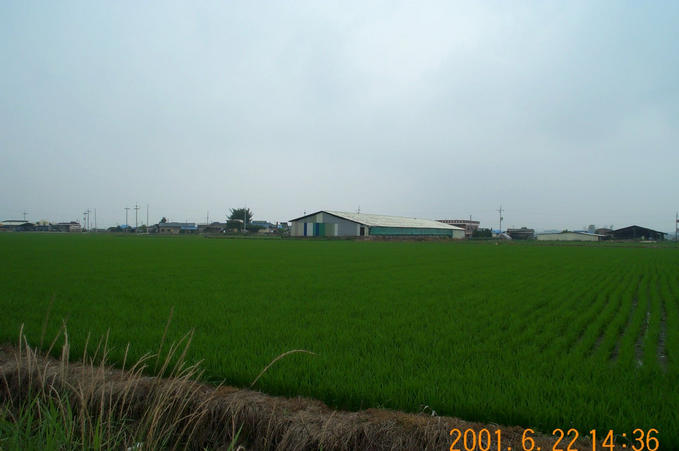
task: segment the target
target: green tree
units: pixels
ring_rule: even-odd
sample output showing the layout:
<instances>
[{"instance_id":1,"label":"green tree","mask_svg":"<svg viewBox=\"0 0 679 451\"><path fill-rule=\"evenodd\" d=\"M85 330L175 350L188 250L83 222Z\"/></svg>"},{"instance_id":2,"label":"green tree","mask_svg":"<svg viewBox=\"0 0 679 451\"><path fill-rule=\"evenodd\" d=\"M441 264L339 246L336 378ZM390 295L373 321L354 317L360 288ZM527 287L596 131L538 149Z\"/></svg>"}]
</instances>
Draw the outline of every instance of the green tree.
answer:
<instances>
[{"instance_id":1,"label":"green tree","mask_svg":"<svg viewBox=\"0 0 679 451\"><path fill-rule=\"evenodd\" d=\"M252 222L253 215L252 211L248 208L238 208L234 209L230 209L230 215L228 219L231 221L236 220L245 221L247 225Z\"/></svg>"}]
</instances>

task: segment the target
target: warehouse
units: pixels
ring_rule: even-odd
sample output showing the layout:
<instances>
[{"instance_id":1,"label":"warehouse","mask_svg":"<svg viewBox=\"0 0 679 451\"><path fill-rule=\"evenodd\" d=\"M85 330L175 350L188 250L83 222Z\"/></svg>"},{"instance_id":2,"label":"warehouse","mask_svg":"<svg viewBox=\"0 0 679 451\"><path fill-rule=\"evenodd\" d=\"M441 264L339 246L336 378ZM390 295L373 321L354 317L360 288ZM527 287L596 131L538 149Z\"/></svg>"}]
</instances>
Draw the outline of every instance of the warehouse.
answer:
<instances>
[{"instance_id":1,"label":"warehouse","mask_svg":"<svg viewBox=\"0 0 679 451\"><path fill-rule=\"evenodd\" d=\"M0 231L34 231L34 224L23 220L5 220L0 223Z\"/></svg>"},{"instance_id":2,"label":"warehouse","mask_svg":"<svg viewBox=\"0 0 679 451\"><path fill-rule=\"evenodd\" d=\"M606 238L604 235L602 235L581 231L562 231L564 232L548 233L542 233L537 235L537 240L544 241L600 241Z\"/></svg>"},{"instance_id":3,"label":"warehouse","mask_svg":"<svg viewBox=\"0 0 679 451\"><path fill-rule=\"evenodd\" d=\"M303 237L324 236L328 237L393 236L435 236L462 239L465 235L464 229L432 220L404 217L322 210L314 213L291 220L291 237Z\"/></svg>"},{"instance_id":4,"label":"warehouse","mask_svg":"<svg viewBox=\"0 0 679 451\"><path fill-rule=\"evenodd\" d=\"M651 229L635 225L625 227L612 231L613 238L617 240L663 240L665 237L665 233Z\"/></svg>"},{"instance_id":5,"label":"warehouse","mask_svg":"<svg viewBox=\"0 0 679 451\"><path fill-rule=\"evenodd\" d=\"M530 240L535 237L535 233L534 229L532 229L525 227L519 228L507 228L506 233L514 240Z\"/></svg>"}]
</instances>

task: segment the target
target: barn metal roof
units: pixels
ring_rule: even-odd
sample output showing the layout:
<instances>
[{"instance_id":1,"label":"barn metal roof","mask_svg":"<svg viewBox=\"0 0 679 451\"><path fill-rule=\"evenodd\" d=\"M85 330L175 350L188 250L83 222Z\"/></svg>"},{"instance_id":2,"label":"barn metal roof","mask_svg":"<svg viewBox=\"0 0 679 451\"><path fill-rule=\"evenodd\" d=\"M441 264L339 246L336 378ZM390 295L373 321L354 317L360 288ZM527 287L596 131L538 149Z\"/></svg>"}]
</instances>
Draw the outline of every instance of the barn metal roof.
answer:
<instances>
[{"instance_id":1,"label":"barn metal roof","mask_svg":"<svg viewBox=\"0 0 679 451\"><path fill-rule=\"evenodd\" d=\"M660 234L664 234L664 232L659 231L645 227L636 225L630 225L632 226L628 226L621 228L613 230L614 233L626 230L635 228L645 230L656 233Z\"/></svg>"},{"instance_id":2,"label":"barn metal roof","mask_svg":"<svg viewBox=\"0 0 679 451\"><path fill-rule=\"evenodd\" d=\"M315 215L319 213L326 213L354 222L373 227L419 228L458 230L464 231L463 228L458 227L432 220L407 217L381 215L362 213L356 213L326 210L323 210L291 220L296 221L306 217Z\"/></svg>"},{"instance_id":3,"label":"barn metal roof","mask_svg":"<svg viewBox=\"0 0 679 451\"><path fill-rule=\"evenodd\" d=\"M599 234L587 232L585 231L563 231L559 232L546 232L536 234L538 235L557 235L569 233L577 234L581 235L592 236L605 237L606 235Z\"/></svg>"}]
</instances>

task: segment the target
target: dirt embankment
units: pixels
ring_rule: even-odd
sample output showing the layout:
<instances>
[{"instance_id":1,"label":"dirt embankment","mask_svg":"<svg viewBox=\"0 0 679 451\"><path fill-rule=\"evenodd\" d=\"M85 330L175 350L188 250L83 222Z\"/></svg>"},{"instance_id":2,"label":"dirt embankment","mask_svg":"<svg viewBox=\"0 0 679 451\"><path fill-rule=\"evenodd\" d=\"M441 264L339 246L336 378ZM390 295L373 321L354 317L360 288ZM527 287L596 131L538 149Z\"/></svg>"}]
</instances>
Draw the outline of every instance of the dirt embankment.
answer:
<instances>
[{"instance_id":1,"label":"dirt embankment","mask_svg":"<svg viewBox=\"0 0 679 451\"><path fill-rule=\"evenodd\" d=\"M276 397L250 390L199 384L198 389L194 385L186 390L192 393L187 409L208 407L201 417L191 438L189 448L202 449L225 449L239 430L238 443L242 449L273 450L448 450L453 442L452 429L457 428L463 433L469 429L476 431L475 436L480 437L479 431L485 428L490 432L491 443L478 443L474 449L497 449L496 430L501 429L502 449L522 450L523 428L475 423L449 417L406 413L382 409L371 409L355 412L333 410L321 402L309 399ZM164 387L174 384L176 393L176 381L129 374L117 369L72 363L64 366L61 361L40 356L28 368L17 355L17 348L7 346L0 348L0 403L6 403L11 399L28 392L29 384L50 384L62 390L66 387L91 386L105 394L102 398L112 400L125 396L132 405L129 411L133 417L138 412L143 412L148 399L162 392ZM554 437L530 433L535 442L535 449L547 450L552 448ZM573 445L580 450L592 449L591 443L586 438ZM457 449L465 449L462 437L457 443ZM565 449L569 440L565 439L561 443ZM472 434L468 433L468 447L471 443Z\"/></svg>"}]
</instances>

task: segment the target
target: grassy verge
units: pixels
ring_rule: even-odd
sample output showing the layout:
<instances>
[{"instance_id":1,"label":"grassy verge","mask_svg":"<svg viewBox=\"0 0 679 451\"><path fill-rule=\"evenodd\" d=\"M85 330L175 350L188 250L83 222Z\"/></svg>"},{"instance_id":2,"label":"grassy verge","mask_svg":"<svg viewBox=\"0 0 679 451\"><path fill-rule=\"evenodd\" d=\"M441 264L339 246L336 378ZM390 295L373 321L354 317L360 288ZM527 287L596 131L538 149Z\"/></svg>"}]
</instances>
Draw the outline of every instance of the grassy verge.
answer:
<instances>
[{"instance_id":1,"label":"grassy verge","mask_svg":"<svg viewBox=\"0 0 679 451\"><path fill-rule=\"evenodd\" d=\"M12 356L5 359L0 376L0 450L125 449L207 449L218 443L231 443L221 449L232 449L238 432L221 431L216 435L206 434L203 423L208 414L212 395L197 396L203 387L197 381L202 373L196 364L187 364L185 357L192 338L191 333L162 352L162 343L158 353L145 355L123 371L113 371L107 366L108 336L96 343L92 352L85 351L81 357L71 356L67 330L64 325L60 334L63 341L61 357L58 361L52 361L30 345L22 329L18 347L1 351ZM145 371L155 367L155 374L165 378L144 376Z\"/></svg>"}]
</instances>

